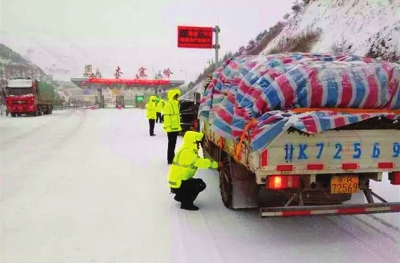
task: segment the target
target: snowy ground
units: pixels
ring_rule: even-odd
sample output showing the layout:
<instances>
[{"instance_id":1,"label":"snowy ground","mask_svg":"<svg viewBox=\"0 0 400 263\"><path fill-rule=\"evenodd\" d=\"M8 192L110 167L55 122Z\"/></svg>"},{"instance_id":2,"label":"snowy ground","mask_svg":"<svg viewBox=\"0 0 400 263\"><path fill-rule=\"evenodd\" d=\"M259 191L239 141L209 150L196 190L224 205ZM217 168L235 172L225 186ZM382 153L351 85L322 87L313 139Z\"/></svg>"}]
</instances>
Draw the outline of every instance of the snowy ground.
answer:
<instances>
[{"instance_id":1,"label":"snowy ground","mask_svg":"<svg viewBox=\"0 0 400 263\"><path fill-rule=\"evenodd\" d=\"M245 211L230 211L223 207L220 199L216 172L204 171L198 175L208 183L206 191L200 195L196 203L202 210L195 212L181 211L169 194L166 177L168 169L166 162L166 137L157 125L157 137L149 137L143 111L132 109L104 109L95 110L55 111L53 115L34 118L22 118L0 117L1 181L1 263L12 263L115 262L120 263L153 262L190 263L221 262L237 263L252 262L319 262L382 262L386 263L397 262L400 257L400 223L398 214L278 219L261 219L257 210ZM385 183L378 184L378 192L387 198L399 200L400 190ZM358 195L355 200L363 198Z\"/></svg>"}]
</instances>

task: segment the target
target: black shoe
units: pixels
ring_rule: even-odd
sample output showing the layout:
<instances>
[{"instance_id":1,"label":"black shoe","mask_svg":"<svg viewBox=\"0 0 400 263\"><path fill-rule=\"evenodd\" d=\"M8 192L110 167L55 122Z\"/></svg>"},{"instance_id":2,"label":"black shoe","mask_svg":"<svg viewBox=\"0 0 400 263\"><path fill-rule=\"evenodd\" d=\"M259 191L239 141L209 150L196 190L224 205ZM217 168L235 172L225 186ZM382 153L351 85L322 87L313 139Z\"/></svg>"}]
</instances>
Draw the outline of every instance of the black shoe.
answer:
<instances>
[{"instance_id":1,"label":"black shoe","mask_svg":"<svg viewBox=\"0 0 400 263\"><path fill-rule=\"evenodd\" d=\"M151 134L150 136L157 136L155 134Z\"/></svg>"},{"instance_id":2,"label":"black shoe","mask_svg":"<svg viewBox=\"0 0 400 263\"><path fill-rule=\"evenodd\" d=\"M188 205L189 204L181 204L181 207L180 208L184 210L195 211L199 210L199 207L196 206L192 204Z\"/></svg>"},{"instance_id":3,"label":"black shoe","mask_svg":"<svg viewBox=\"0 0 400 263\"><path fill-rule=\"evenodd\" d=\"M182 201L177 197L179 196L175 195L174 198L175 201L180 202Z\"/></svg>"}]
</instances>

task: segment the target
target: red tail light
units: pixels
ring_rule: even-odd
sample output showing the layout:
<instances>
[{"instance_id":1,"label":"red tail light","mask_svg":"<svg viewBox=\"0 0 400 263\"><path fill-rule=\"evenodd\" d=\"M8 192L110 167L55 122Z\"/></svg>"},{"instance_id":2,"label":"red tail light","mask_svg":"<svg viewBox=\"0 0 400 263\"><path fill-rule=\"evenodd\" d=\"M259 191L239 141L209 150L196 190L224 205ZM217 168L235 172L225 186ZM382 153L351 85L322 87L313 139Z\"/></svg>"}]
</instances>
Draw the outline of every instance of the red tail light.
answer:
<instances>
[{"instance_id":1,"label":"red tail light","mask_svg":"<svg viewBox=\"0 0 400 263\"><path fill-rule=\"evenodd\" d=\"M391 172L393 173L389 173L389 179L392 185L400 185L400 172Z\"/></svg>"},{"instance_id":2,"label":"red tail light","mask_svg":"<svg viewBox=\"0 0 400 263\"><path fill-rule=\"evenodd\" d=\"M282 189L299 189L300 187L300 176L298 175L283 176L281 175L273 175L267 177L267 181L266 188L269 189L281 190Z\"/></svg>"}]
</instances>

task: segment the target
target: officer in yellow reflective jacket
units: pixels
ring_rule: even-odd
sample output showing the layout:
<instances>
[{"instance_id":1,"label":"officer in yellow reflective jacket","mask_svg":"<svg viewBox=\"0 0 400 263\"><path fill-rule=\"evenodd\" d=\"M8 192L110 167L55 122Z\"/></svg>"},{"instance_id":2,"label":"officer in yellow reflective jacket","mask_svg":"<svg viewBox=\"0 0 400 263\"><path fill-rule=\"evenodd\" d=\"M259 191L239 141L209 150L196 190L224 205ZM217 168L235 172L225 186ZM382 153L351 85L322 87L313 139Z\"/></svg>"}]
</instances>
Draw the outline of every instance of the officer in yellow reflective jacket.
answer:
<instances>
[{"instance_id":1,"label":"officer in yellow reflective jacket","mask_svg":"<svg viewBox=\"0 0 400 263\"><path fill-rule=\"evenodd\" d=\"M156 123L162 123L162 113L163 109L164 101L163 99L159 99L156 105Z\"/></svg>"},{"instance_id":2,"label":"officer in yellow reflective jacket","mask_svg":"<svg viewBox=\"0 0 400 263\"><path fill-rule=\"evenodd\" d=\"M178 134L182 130L180 120L180 114L178 98L181 94L179 89L172 89L167 92L168 101L166 103L163 110L164 115L163 116L163 125L164 129L167 133L168 139L167 160L168 164L171 164L175 155L175 150Z\"/></svg>"},{"instance_id":3,"label":"officer in yellow reflective jacket","mask_svg":"<svg viewBox=\"0 0 400 263\"><path fill-rule=\"evenodd\" d=\"M155 136L154 132L154 128L156 119L156 96L150 96L148 103L146 105L146 116L148 120L149 124L149 130L150 136Z\"/></svg>"},{"instance_id":4,"label":"officer in yellow reflective jacket","mask_svg":"<svg viewBox=\"0 0 400 263\"><path fill-rule=\"evenodd\" d=\"M206 168L218 169L221 165L214 161L199 157L198 154L199 146L203 138L203 133L192 131L187 131L184 136L183 143L178 150L169 171L168 177L169 185L171 189L171 192L175 194L174 200L181 202L181 209L190 210L199 210L199 208L193 204L199 193L203 191L206 187L206 185L202 179L198 178L194 178L198 168L208 169Z\"/></svg>"}]
</instances>

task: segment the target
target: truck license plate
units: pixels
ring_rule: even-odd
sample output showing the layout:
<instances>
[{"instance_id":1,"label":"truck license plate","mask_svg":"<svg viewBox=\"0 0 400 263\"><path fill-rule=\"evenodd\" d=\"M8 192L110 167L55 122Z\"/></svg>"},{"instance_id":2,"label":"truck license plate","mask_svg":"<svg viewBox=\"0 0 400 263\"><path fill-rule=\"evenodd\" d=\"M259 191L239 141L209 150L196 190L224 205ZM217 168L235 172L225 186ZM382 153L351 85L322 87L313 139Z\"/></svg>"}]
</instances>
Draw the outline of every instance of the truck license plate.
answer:
<instances>
[{"instance_id":1,"label":"truck license plate","mask_svg":"<svg viewBox=\"0 0 400 263\"><path fill-rule=\"evenodd\" d=\"M331 179L331 194L350 194L358 192L359 184L359 180L357 176L333 176Z\"/></svg>"}]
</instances>

